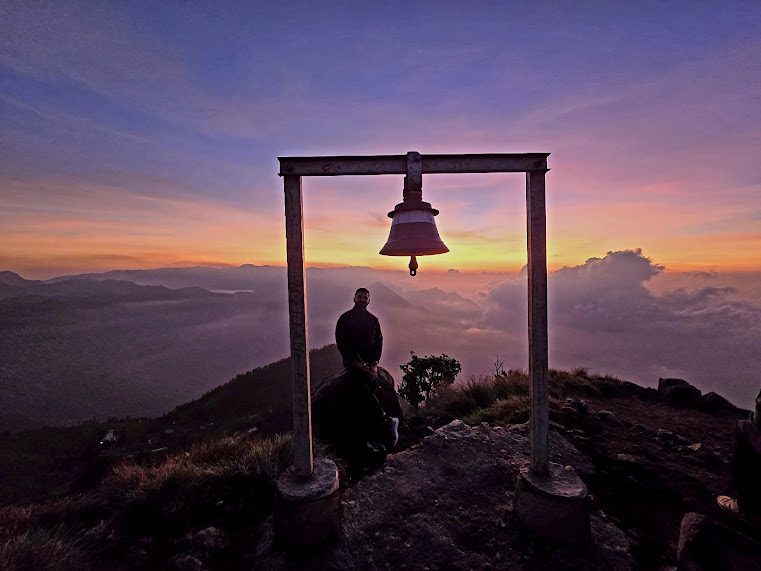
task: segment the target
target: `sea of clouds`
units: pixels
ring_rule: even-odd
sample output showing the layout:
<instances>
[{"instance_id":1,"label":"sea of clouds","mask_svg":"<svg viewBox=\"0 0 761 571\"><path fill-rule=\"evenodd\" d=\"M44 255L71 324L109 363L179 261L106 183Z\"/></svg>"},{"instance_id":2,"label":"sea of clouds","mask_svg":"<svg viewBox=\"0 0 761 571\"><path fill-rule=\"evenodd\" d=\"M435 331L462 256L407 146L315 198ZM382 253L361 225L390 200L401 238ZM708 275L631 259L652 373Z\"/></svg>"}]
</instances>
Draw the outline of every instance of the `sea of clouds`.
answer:
<instances>
[{"instance_id":1,"label":"sea of clouds","mask_svg":"<svg viewBox=\"0 0 761 571\"><path fill-rule=\"evenodd\" d=\"M647 285L664 273L664 268L645 256L640 250L609 252L602 258L591 258L581 265L563 268L550 274L548 281L548 310L551 366L557 368L584 366L647 386L656 386L659 377L678 377L686 379L704 391L716 391L739 405L749 407L761 387L761 305L751 297L744 299L738 287L713 285L721 277L714 273L680 277L690 279L692 285L654 292ZM493 285L485 293L484 313L475 328L516 334L525 330L527 288L524 269L518 278ZM508 357L523 360L521 352L514 352Z\"/></svg>"}]
</instances>

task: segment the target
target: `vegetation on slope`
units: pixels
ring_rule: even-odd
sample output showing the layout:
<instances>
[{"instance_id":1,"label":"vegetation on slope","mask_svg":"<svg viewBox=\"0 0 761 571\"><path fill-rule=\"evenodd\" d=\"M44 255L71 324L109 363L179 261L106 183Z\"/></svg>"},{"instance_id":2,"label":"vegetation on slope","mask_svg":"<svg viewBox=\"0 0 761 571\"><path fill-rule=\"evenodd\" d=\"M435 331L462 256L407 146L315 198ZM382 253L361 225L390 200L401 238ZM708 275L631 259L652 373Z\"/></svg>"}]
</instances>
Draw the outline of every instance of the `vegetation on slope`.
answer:
<instances>
[{"instance_id":1,"label":"vegetation on slope","mask_svg":"<svg viewBox=\"0 0 761 571\"><path fill-rule=\"evenodd\" d=\"M33 461L15 473L18 479L34 479L33 472L70 463L77 468L59 472L60 481L47 499L40 496L37 503L0 507L0 569L45 568L126 568L170 566L173 557L199 552L198 537L211 528L223 538L203 552L203 562L213 568L255 567L257 554L251 550L273 508L275 479L290 462L290 436L264 434L277 424L277 407L287 407L284 415L290 424L290 365L287 360L250 372L157 420L128 420L5 436L0 449L7 457L16 441L16 467L24 466L25 454ZM603 508L634 541L639 560L647 566L674 562L673 544L680 519L686 509L710 505L717 493L727 493L728 473L722 451L731 436L731 425L740 412L732 407L720 413L675 408L664 402L657 391L579 369L570 372L550 370L550 416L557 429L593 460L600 472L588 484ZM461 383L442 383L419 408L407 407L406 425L398 450L415 444L433 428L460 417L469 423L512 424L528 420L529 379L525 371L496 369ZM333 346L312 353L313 379L323 379L336 369L337 352ZM108 449L94 443L106 427L116 431L122 441ZM684 442L661 426L689 436ZM590 411L581 413L584 398Z\"/></svg>"}]
</instances>

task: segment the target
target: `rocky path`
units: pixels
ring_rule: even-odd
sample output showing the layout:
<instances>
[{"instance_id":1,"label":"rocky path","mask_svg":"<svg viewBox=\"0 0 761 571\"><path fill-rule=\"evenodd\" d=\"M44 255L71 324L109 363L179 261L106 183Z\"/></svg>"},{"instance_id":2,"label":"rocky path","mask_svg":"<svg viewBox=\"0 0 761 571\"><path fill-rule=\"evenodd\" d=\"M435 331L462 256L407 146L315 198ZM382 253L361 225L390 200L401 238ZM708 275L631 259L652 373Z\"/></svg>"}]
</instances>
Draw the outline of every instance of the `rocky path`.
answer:
<instances>
[{"instance_id":1,"label":"rocky path","mask_svg":"<svg viewBox=\"0 0 761 571\"><path fill-rule=\"evenodd\" d=\"M344 497L344 536L337 543L310 554L288 555L273 548L271 534L264 534L256 555L258 568L373 569L610 569L623 570L635 568L627 537L597 509L592 518L594 544L580 554L551 546L534 538L521 528L512 510L514 491L520 466L527 462L529 446L526 425L491 428L484 424L474 430L459 421L454 421L423 440L420 444L389 457L383 469L347 490ZM553 432L551 438L552 461L572 466L584 477L596 472L592 463L563 437Z\"/></svg>"}]
</instances>

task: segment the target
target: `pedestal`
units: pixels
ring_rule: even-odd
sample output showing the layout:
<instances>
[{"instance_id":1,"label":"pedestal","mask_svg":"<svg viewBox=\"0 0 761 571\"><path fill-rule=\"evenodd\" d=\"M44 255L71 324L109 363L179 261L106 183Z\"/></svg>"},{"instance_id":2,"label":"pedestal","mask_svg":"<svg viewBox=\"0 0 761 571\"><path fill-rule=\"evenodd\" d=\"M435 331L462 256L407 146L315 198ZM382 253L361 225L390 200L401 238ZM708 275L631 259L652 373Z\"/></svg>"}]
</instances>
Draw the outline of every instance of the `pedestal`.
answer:
<instances>
[{"instance_id":1,"label":"pedestal","mask_svg":"<svg viewBox=\"0 0 761 571\"><path fill-rule=\"evenodd\" d=\"M531 471L527 465L523 467L519 476L515 496L514 511L521 522L532 532L552 542L571 549L582 549L587 546L591 538L590 518L586 485L570 467L565 468L555 463L549 463L549 474L537 474Z\"/></svg>"},{"instance_id":2,"label":"pedestal","mask_svg":"<svg viewBox=\"0 0 761 571\"><path fill-rule=\"evenodd\" d=\"M342 518L342 510L337 467L333 461L325 458L315 459L313 473L310 478L297 477L293 466L286 470L277 482L277 495L273 517L274 535L276 542L288 547L306 548L315 546L340 533Z\"/></svg>"}]
</instances>

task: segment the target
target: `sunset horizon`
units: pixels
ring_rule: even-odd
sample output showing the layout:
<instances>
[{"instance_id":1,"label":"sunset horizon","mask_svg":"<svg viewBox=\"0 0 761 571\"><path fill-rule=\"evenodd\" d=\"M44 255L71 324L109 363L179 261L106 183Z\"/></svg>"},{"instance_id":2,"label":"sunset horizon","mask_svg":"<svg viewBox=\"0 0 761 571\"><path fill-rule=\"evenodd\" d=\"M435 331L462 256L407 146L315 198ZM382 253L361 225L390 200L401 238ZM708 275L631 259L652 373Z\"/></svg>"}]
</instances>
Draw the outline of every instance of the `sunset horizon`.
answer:
<instances>
[{"instance_id":1,"label":"sunset horizon","mask_svg":"<svg viewBox=\"0 0 761 571\"><path fill-rule=\"evenodd\" d=\"M83 1L40 3L8 2L0 10L4 38L0 43L0 267L34 276L203 263L285 264L283 193L278 156L489 153L549 153L547 180L548 266L552 270L613 251L638 248L671 271L761 271L761 191L757 177L761 122L758 109L761 5L740 0L688 10L651 1L635 6L576 7L527 3L462 7L455 3L437 4L437 10L400 3L410 18L398 22L387 6L354 7L231 3L215 8L201 4L112 5ZM421 271L518 271L526 260L525 176L516 174L423 175L423 197L441 212L436 223L450 254L421 259ZM312 265L404 268L404 262L378 256L391 228L387 214L401 198L402 176L304 178L305 260Z\"/></svg>"}]
</instances>

